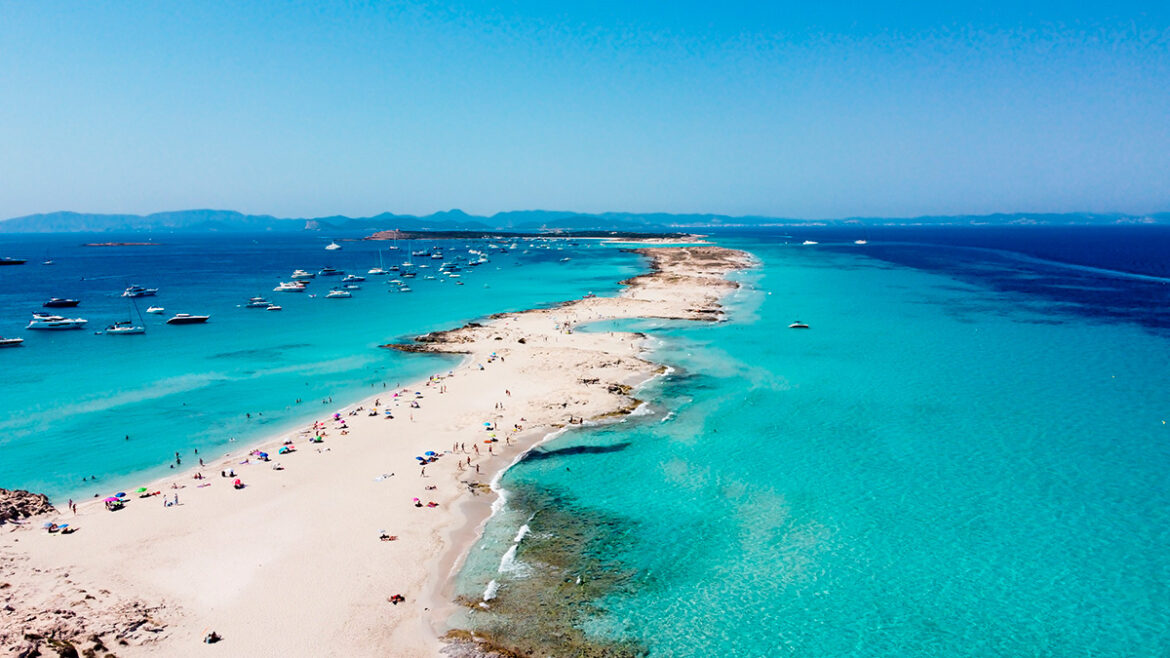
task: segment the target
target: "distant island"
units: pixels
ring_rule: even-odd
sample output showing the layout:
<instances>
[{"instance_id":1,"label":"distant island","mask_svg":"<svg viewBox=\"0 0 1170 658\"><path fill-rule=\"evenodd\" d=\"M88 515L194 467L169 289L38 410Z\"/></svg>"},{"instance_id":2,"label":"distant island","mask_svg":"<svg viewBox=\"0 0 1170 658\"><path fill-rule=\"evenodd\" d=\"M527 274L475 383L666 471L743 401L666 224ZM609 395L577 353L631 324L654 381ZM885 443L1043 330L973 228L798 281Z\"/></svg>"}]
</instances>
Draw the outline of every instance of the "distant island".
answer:
<instances>
[{"instance_id":1,"label":"distant island","mask_svg":"<svg viewBox=\"0 0 1170 658\"><path fill-rule=\"evenodd\" d=\"M391 230L387 231L379 231L365 238L367 240L463 239L496 239L529 238L534 236L534 232L498 231L494 230L482 231L469 230L415 231ZM652 240L656 239L667 240L681 240L691 238L697 239L702 236L688 233L664 233L588 230L544 232L538 235L557 238L602 239L618 240L625 239Z\"/></svg>"},{"instance_id":2,"label":"distant island","mask_svg":"<svg viewBox=\"0 0 1170 658\"><path fill-rule=\"evenodd\" d=\"M310 231L332 234L397 230L433 233L448 231L513 232L526 234L583 231L611 231L630 233L687 233L697 231L770 227L981 225L1067 225L1170 224L1170 212L1137 215L1120 213L1005 213L984 215L930 216L907 218L859 217L813 220L758 216L734 216L715 214L683 214L610 212L593 214L568 211L528 210L502 212L487 216L472 215L457 209L420 216L387 212L368 217L333 216L313 218L280 218L269 215L250 215L234 211L201 209L157 213L146 215L57 212L24 216L0 221L0 233L229 232L301 232Z\"/></svg>"}]
</instances>

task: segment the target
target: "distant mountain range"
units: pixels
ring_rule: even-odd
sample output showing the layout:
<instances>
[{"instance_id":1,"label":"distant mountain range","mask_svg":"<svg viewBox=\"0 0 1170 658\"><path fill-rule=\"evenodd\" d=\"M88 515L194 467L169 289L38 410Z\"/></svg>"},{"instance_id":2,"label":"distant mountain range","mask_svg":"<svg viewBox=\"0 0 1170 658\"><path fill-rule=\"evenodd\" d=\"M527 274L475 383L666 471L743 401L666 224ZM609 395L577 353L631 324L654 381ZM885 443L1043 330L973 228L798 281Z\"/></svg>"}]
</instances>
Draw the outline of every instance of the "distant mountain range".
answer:
<instances>
[{"instance_id":1,"label":"distant mountain range","mask_svg":"<svg viewBox=\"0 0 1170 658\"><path fill-rule=\"evenodd\" d=\"M410 231L497 230L544 232L560 230L605 230L657 232L685 229L708 229L736 227L866 225L1010 225L1014 224L1085 225L1148 223L1170 224L1170 212L1147 215L1071 213L1065 214L1044 214L1024 213L903 218L847 218L827 220L806 220L756 216L737 217L711 214L626 213L615 212L591 214L562 211L531 210L502 212L489 216L475 216L455 209L421 216L384 213L371 217L353 218L341 215L315 218L280 218L268 215L251 215L225 210L184 210L143 215L60 212L23 216L0 221L0 233L137 232L191 232L320 231L324 232L371 231L398 229Z\"/></svg>"}]
</instances>

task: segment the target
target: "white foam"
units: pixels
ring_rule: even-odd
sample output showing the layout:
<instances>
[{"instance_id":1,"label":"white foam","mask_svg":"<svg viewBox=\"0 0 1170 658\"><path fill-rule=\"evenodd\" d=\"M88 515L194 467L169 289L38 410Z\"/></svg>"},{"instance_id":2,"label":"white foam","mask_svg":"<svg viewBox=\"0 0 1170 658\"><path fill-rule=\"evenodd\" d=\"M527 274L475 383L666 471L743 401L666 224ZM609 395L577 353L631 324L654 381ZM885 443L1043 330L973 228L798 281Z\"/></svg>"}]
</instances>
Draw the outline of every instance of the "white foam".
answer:
<instances>
[{"instance_id":1,"label":"white foam","mask_svg":"<svg viewBox=\"0 0 1170 658\"><path fill-rule=\"evenodd\" d=\"M487 602L493 600L497 595L499 587L499 583L493 578L488 584L483 594L483 601Z\"/></svg>"}]
</instances>

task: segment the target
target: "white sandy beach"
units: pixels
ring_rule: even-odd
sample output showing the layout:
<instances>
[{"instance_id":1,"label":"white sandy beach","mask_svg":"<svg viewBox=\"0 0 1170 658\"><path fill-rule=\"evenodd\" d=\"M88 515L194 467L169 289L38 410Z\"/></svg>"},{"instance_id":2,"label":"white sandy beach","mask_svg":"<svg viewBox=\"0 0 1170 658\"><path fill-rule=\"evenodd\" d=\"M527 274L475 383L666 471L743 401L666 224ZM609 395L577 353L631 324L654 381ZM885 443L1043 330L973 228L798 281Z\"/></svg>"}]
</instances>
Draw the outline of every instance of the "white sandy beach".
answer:
<instances>
[{"instance_id":1,"label":"white sandy beach","mask_svg":"<svg viewBox=\"0 0 1170 658\"><path fill-rule=\"evenodd\" d=\"M326 428L323 444L297 437L295 454L277 455L281 437L230 455L200 455L207 465L149 485L163 494L141 499L131 492L125 509L111 513L98 501L20 526L0 526L0 649L16 653L38 641L24 639L25 633L71 639L79 650L93 646L95 636L115 655L348 656L434 656L440 653L453 573L487 515L493 495L481 486L555 427L632 409L629 386L645 381L659 367L642 359L643 341L636 334L572 332L572 328L598 320L639 317L716 320L721 316L719 299L735 286L724 275L751 264L749 255L716 247L663 247L639 250L654 261L657 272L635 278L619 296L576 300L554 308L499 315L480 324L431 335L414 350L467 354L462 364L438 378L408 386L396 400L389 389L351 408L321 412ZM68 536L41 531L42 521L68 523L78 531ZM415 458L429 450L441 456L422 470ZM237 490L220 472L231 468L247 487ZM248 456L253 447L269 452L270 463ZM213 646L201 641L211 629L224 638ZM336 411L348 427L344 433L330 416ZM395 593L406 597L398 606L387 601ZM398 539L380 541L380 530ZM377 416L368 415L378 398ZM197 460L185 453L184 466Z\"/></svg>"}]
</instances>

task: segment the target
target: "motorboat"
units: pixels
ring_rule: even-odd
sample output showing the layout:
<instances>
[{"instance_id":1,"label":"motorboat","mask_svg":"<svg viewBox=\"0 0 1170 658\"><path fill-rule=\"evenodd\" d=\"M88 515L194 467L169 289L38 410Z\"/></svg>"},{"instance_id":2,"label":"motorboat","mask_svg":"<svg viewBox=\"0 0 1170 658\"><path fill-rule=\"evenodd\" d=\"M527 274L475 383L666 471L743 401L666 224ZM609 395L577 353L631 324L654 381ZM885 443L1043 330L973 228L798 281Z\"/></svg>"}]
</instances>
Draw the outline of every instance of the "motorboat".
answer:
<instances>
[{"instance_id":1,"label":"motorboat","mask_svg":"<svg viewBox=\"0 0 1170 658\"><path fill-rule=\"evenodd\" d=\"M340 289L335 289L328 292L325 297L328 298L349 298L353 296L349 291Z\"/></svg>"},{"instance_id":2,"label":"motorboat","mask_svg":"<svg viewBox=\"0 0 1170 658\"><path fill-rule=\"evenodd\" d=\"M271 311L281 311L282 307L276 304L270 304L266 309L266 310Z\"/></svg>"},{"instance_id":3,"label":"motorboat","mask_svg":"<svg viewBox=\"0 0 1170 658\"><path fill-rule=\"evenodd\" d=\"M412 292L412 290L409 286L405 285L403 285L398 288L398 292L407 293Z\"/></svg>"},{"instance_id":4,"label":"motorboat","mask_svg":"<svg viewBox=\"0 0 1170 658\"><path fill-rule=\"evenodd\" d=\"M362 282L366 280L366 278L362 276L353 274L347 274L342 280L343 283Z\"/></svg>"},{"instance_id":5,"label":"motorboat","mask_svg":"<svg viewBox=\"0 0 1170 658\"><path fill-rule=\"evenodd\" d=\"M326 250L334 251L335 250L340 250L342 247L334 241L331 241L330 244L325 247Z\"/></svg>"},{"instance_id":6,"label":"motorboat","mask_svg":"<svg viewBox=\"0 0 1170 658\"><path fill-rule=\"evenodd\" d=\"M0 348L9 347L15 347L19 346L23 343L24 339L22 338L8 338L0 337Z\"/></svg>"},{"instance_id":7,"label":"motorboat","mask_svg":"<svg viewBox=\"0 0 1170 658\"><path fill-rule=\"evenodd\" d=\"M87 320L80 318L65 318L61 316L39 313L34 313L33 318L27 326L26 329L47 330L56 330L81 329L87 324Z\"/></svg>"},{"instance_id":8,"label":"motorboat","mask_svg":"<svg viewBox=\"0 0 1170 658\"><path fill-rule=\"evenodd\" d=\"M53 297L41 305L46 308L71 308L79 305L79 300Z\"/></svg>"},{"instance_id":9,"label":"motorboat","mask_svg":"<svg viewBox=\"0 0 1170 658\"><path fill-rule=\"evenodd\" d=\"M321 276L341 276L345 274L345 272L331 267L324 267L317 273Z\"/></svg>"},{"instance_id":10,"label":"motorboat","mask_svg":"<svg viewBox=\"0 0 1170 658\"><path fill-rule=\"evenodd\" d=\"M795 321L788 326L788 328L793 329L810 329L809 325L800 321Z\"/></svg>"},{"instance_id":11,"label":"motorboat","mask_svg":"<svg viewBox=\"0 0 1170 658\"><path fill-rule=\"evenodd\" d=\"M25 259L19 259L8 257L0 257L0 266L9 265L21 265L26 263L28 261Z\"/></svg>"},{"instance_id":12,"label":"motorboat","mask_svg":"<svg viewBox=\"0 0 1170 658\"><path fill-rule=\"evenodd\" d=\"M151 314L157 314L155 315L161 314L165 312L165 307L151 306L145 312Z\"/></svg>"},{"instance_id":13,"label":"motorboat","mask_svg":"<svg viewBox=\"0 0 1170 658\"><path fill-rule=\"evenodd\" d=\"M404 271L400 273L400 277L407 278L415 278L417 275L417 273L412 271Z\"/></svg>"},{"instance_id":14,"label":"motorboat","mask_svg":"<svg viewBox=\"0 0 1170 658\"><path fill-rule=\"evenodd\" d=\"M360 284L352 283L344 284L342 287L347 290L356 290L361 288Z\"/></svg>"},{"instance_id":15,"label":"motorboat","mask_svg":"<svg viewBox=\"0 0 1170 658\"><path fill-rule=\"evenodd\" d=\"M140 325L136 325L131 321L118 321L111 325L107 326L103 333L106 335L130 335L145 334L145 327Z\"/></svg>"},{"instance_id":16,"label":"motorboat","mask_svg":"<svg viewBox=\"0 0 1170 658\"><path fill-rule=\"evenodd\" d=\"M155 296L158 292L158 288L146 288L139 286L131 286L126 288L122 294L123 297L137 298L149 296Z\"/></svg>"},{"instance_id":17,"label":"motorboat","mask_svg":"<svg viewBox=\"0 0 1170 658\"><path fill-rule=\"evenodd\" d=\"M166 321L167 324L179 325L196 324L206 323L210 316L208 315L196 315L184 313L179 313Z\"/></svg>"},{"instance_id":18,"label":"motorboat","mask_svg":"<svg viewBox=\"0 0 1170 658\"><path fill-rule=\"evenodd\" d=\"M868 241L863 239L859 239L854 241L854 244L859 245L864 245L868 244Z\"/></svg>"},{"instance_id":19,"label":"motorboat","mask_svg":"<svg viewBox=\"0 0 1170 658\"><path fill-rule=\"evenodd\" d=\"M819 242L811 240L806 240L801 244L806 246L811 245L815 245L819 244Z\"/></svg>"},{"instance_id":20,"label":"motorboat","mask_svg":"<svg viewBox=\"0 0 1170 658\"><path fill-rule=\"evenodd\" d=\"M303 292L306 290L306 286L300 281L295 281L291 282L282 282L272 290L276 292Z\"/></svg>"},{"instance_id":21,"label":"motorboat","mask_svg":"<svg viewBox=\"0 0 1170 658\"><path fill-rule=\"evenodd\" d=\"M302 269L297 269L292 273L291 278L295 280L308 279L316 278L316 274L306 271Z\"/></svg>"},{"instance_id":22,"label":"motorboat","mask_svg":"<svg viewBox=\"0 0 1170 658\"><path fill-rule=\"evenodd\" d=\"M253 297L243 306L246 308L267 308L272 304L266 300L262 297Z\"/></svg>"}]
</instances>

